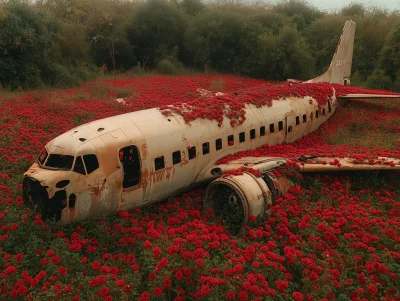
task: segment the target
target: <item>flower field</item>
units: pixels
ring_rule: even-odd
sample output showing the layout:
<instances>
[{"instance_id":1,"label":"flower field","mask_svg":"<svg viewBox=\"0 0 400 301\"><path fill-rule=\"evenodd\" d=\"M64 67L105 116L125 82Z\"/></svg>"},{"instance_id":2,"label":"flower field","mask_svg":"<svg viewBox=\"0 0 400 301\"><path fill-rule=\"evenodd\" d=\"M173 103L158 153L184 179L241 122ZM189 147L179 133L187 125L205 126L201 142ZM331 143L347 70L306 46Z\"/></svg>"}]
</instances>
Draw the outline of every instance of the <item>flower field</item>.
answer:
<instances>
[{"instance_id":1,"label":"flower field","mask_svg":"<svg viewBox=\"0 0 400 301\"><path fill-rule=\"evenodd\" d=\"M46 221L24 206L22 198L22 177L45 144L57 135L86 122L136 110L159 107L163 110L180 110L184 101L205 108L206 99L200 100L197 89L252 95L242 101L267 106L269 99L262 104L257 93L306 93L274 83L228 75L205 75L170 77L158 75L131 79L127 76L91 82L78 89L0 93L0 300L260 300L400 300L400 173L385 172L318 174L304 176L300 183L274 202L270 216L246 226L245 235L238 237L231 235L225 226L213 216L212 212L202 210L202 188L161 203L131 212L121 211L114 216L62 226ZM400 158L400 100L355 101L340 108L333 117L315 132L291 144L271 146L266 145L254 150L239 153L220 160L225 161L241 156L271 156L294 157L303 155L350 156L354 158L375 160L380 156ZM218 120L224 112L215 106L215 115L206 114L201 110L192 110L187 120L209 115ZM245 115L239 113L232 115L232 120L242 121ZM124 98L126 105L116 102L115 98ZM238 102L233 111L243 109ZM362 90L351 88L353 94Z\"/></svg>"}]
</instances>

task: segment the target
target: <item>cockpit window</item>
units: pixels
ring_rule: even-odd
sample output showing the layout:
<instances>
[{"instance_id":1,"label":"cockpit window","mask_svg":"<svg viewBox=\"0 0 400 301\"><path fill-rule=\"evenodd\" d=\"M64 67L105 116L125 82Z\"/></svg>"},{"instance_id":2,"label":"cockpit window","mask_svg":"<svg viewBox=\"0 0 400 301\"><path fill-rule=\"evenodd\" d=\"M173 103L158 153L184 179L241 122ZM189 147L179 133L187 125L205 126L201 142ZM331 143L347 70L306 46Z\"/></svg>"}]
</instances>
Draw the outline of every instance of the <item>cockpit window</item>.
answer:
<instances>
[{"instance_id":1,"label":"cockpit window","mask_svg":"<svg viewBox=\"0 0 400 301\"><path fill-rule=\"evenodd\" d=\"M71 170L73 162L75 157L68 155L50 154L45 166L48 167Z\"/></svg>"},{"instance_id":2,"label":"cockpit window","mask_svg":"<svg viewBox=\"0 0 400 301\"><path fill-rule=\"evenodd\" d=\"M83 175L85 175L86 174L84 165L83 164L82 158L79 156L78 158L77 156L74 167L74 171Z\"/></svg>"},{"instance_id":3,"label":"cockpit window","mask_svg":"<svg viewBox=\"0 0 400 301\"><path fill-rule=\"evenodd\" d=\"M41 165L45 165L44 164L47 158L48 154L46 150L47 149L43 149L43 150L40 155L39 154L38 160Z\"/></svg>"},{"instance_id":4,"label":"cockpit window","mask_svg":"<svg viewBox=\"0 0 400 301\"><path fill-rule=\"evenodd\" d=\"M83 158L86 168L88 174L89 174L96 170L99 166L98 160L96 156L97 155L91 154L87 155L84 155Z\"/></svg>"}]
</instances>

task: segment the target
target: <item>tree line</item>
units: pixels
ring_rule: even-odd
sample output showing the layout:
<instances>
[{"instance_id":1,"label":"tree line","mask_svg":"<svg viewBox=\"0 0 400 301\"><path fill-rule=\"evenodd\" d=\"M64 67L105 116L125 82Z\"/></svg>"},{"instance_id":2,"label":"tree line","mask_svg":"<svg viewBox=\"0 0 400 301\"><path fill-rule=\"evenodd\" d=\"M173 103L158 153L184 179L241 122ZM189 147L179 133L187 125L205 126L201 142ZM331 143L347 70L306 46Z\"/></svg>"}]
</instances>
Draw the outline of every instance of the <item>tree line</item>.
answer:
<instances>
[{"instance_id":1,"label":"tree line","mask_svg":"<svg viewBox=\"0 0 400 301\"><path fill-rule=\"evenodd\" d=\"M0 87L14 89L19 86L30 88L41 86L69 87L102 74L128 71L137 73L154 70L166 74L177 74L188 71L229 73L271 80L283 80L288 78L307 79L323 73L329 65L345 21L351 19L357 23L351 83L374 88L400 90L400 13L354 3L340 10L331 12L322 11L301 0L284 0L274 5L236 0L134 0L38 0L31 2L20 0L0 1Z\"/></svg>"}]
</instances>

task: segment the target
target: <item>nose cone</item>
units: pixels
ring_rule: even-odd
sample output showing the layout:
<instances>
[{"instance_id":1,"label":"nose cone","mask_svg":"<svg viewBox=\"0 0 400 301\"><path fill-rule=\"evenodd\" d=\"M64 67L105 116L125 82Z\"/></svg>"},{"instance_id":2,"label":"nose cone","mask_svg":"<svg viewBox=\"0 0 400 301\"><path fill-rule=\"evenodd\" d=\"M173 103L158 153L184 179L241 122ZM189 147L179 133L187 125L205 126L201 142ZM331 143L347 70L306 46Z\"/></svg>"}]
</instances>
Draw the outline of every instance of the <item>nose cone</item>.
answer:
<instances>
[{"instance_id":1,"label":"nose cone","mask_svg":"<svg viewBox=\"0 0 400 301\"><path fill-rule=\"evenodd\" d=\"M66 207L67 201L67 194L65 189L60 189L56 188L56 184L61 181L67 182L71 171L50 170L41 168L37 163L34 163L28 171L24 173L23 190L24 201L28 206L36 208L42 215L43 219L51 218L55 218L56 220L60 220L62 210Z\"/></svg>"}]
</instances>

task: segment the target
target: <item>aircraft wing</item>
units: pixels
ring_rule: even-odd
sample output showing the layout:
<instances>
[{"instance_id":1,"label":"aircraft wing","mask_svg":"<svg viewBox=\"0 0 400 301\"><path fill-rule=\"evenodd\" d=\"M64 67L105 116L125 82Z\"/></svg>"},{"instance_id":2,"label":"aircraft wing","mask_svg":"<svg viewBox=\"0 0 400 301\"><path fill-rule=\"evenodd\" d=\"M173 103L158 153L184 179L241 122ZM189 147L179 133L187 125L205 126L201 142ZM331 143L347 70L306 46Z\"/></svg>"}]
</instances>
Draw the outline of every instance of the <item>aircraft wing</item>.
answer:
<instances>
[{"instance_id":1,"label":"aircraft wing","mask_svg":"<svg viewBox=\"0 0 400 301\"><path fill-rule=\"evenodd\" d=\"M266 157L245 157L221 164L217 164L210 167L205 177L210 179L218 177L236 170L242 170L251 169L263 173L271 172L276 169L284 166L291 162L290 166L294 166L292 162L296 162L298 166L297 171L301 173L324 172L358 171L372 171L383 170L400 171L400 159L396 158L382 157L378 157L374 159L359 159L347 157L328 157L307 156L296 158Z\"/></svg>"},{"instance_id":2,"label":"aircraft wing","mask_svg":"<svg viewBox=\"0 0 400 301\"><path fill-rule=\"evenodd\" d=\"M385 99L391 98L389 99L400 99L400 94L398 95L392 94L394 95L388 94L370 94L352 93L354 94L339 95L335 96L338 98L343 99Z\"/></svg>"}]
</instances>

